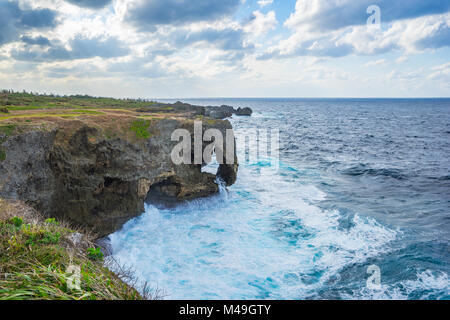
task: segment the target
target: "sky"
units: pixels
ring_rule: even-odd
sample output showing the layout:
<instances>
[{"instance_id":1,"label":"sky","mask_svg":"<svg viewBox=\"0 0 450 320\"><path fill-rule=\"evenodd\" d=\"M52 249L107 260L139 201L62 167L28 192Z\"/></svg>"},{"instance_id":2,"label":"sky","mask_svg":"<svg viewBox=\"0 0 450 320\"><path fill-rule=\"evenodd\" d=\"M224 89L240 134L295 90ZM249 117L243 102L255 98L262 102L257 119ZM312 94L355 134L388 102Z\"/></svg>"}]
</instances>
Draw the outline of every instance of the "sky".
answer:
<instances>
[{"instance_id":1,"label":"sky","mask_svg":"<svg viewBox=\"0 0 450 320\"><path fill-rule=\"evenodd\" d=\"M0 0L0 88L62 94L87 94L96 96L150 98L249 97L450 97L450 0L163 0Z\"/></svg>"}]
</instances>

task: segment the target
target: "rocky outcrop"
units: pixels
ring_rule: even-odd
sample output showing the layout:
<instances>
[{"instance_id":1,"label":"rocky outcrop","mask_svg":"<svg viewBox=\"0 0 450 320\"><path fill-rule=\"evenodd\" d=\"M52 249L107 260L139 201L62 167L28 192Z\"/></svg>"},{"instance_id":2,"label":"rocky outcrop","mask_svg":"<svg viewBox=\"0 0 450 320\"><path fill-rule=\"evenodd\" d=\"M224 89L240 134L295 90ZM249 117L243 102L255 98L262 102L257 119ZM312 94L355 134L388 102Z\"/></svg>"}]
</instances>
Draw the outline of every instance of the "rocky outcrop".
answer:
<instances>
[{"instance_id":1,"label":"rocky outcrop","mask_svg":"<svg viewBox=\"0 0 450 320\"><path fill-rule=\"evenodd\" d=\"M243 108L238 108L235 113L236 115L241 116L251 116L253 112L251 108L247 107Z\"/></svg>"},{"instance_id":2,"label":"rocky outcrop","mask_svg":"<svg viewBox=\"0 0 450 320\"><path fill-rule=\"evenodd\" d=\"M126 135L116 134L112 135L99 125L87 123L80 120L66 120L61 123L31 126L16 126L13 132L6 136L0 132L1 144L6 156L4 160L0 160L0 197L25 201L40 211L50 216L63 218L95 231L99 237L105 236L119 229L126 221L144 212L144 201L154 198L182 201L207 196L218 192L217 177L221 178L228 185L234 184L239 164L221 165L216 175L201 172L202 165L175 165L171 159L172 148L179 142L171 142L171 134L176 129L185 129L193 133L194 119L175 119L165 118L152 121L148 129L151 133L148 139L131 138ZM216 120L204 121L203 131L212 128L219 129L225 137L225 131L232 128L228 121Z\"/></svg>"},{"instance_id":3,"label":"rocky outcrop","mask_svg":"<svg viewBox=\"0 0 450 320\"><path fill-rule=\"evenodd\" d=\"M235 109L234 107L225 105L223 105L219 107L205 107L205 116L207 116L211 117L215 119L225 119L232 116L234 114L238 116L251 116L253 112L251 108L248 107Z\"/></svg>"}]
</instances>

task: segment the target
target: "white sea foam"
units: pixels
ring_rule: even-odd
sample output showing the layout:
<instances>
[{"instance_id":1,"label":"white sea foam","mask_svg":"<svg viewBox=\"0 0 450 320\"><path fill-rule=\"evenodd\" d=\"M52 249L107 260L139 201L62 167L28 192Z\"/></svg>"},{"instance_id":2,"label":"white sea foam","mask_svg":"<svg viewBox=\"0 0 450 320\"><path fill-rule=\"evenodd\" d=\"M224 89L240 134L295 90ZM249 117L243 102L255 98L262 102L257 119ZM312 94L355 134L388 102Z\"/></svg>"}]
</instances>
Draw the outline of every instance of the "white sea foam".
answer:
<instances>
[{"instance_id":1,"label":"white sea foam","mask_svg":"<svg viewBox=\"0 0 450 320\"><path fill-rule=\"evenodd\" d=\"M387 244L396 238L397 232L381 225L372 219L355 215L352 219L352 227L348 229L339 227L340 212L321 210L315 203L325 198L325 194L315 187L302 184L297 180L252 166L242 166L238 183L230 189L211 199L199 200L171 210L159 210L149 204L142 216L126 224L122 230L112 235L111 239L115 257L119 262L133 266L141 279L148 281L150 285L164 289L168 295L167 299L296 299L310 296L348 264L362 262L388 249Z\"/></svg>"},{"instance_id":2,"label":"white sea foam","mask_svg":"<svg viewBox=\"0 0 450 320\"><path fill-rule=\"evenodd\" d=\"M417 272L415 280L406 280L400 281L394 284L381 284L380 288L372 289L365 287L353 292L350 294L342 293L342 298L348 299L381 300L393 299L398 300L404 300L411 299L415 300L420 299L450 299L450 279L447 273L443 272L437 272L429 270Z\"/></svg>"}]
</instances>

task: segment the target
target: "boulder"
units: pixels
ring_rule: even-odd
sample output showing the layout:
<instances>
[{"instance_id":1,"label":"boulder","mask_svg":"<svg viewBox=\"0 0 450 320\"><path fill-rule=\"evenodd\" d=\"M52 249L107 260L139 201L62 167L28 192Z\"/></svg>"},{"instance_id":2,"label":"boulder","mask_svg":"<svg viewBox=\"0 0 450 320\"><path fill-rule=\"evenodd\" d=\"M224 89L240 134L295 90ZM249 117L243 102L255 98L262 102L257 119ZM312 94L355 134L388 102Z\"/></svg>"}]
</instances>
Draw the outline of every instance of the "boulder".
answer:
<instances>
[{"instance_id":1,"label":"boulder","mask_svg":"<svg viewBox=\"0 0 450 320\"><path fill-rule=\"evenodd\" d=\"M253 112L251 108L248 107L242 108L239 107L236 111L235 114L239 116L251 116Z\"/></svg>"}]
</instances>

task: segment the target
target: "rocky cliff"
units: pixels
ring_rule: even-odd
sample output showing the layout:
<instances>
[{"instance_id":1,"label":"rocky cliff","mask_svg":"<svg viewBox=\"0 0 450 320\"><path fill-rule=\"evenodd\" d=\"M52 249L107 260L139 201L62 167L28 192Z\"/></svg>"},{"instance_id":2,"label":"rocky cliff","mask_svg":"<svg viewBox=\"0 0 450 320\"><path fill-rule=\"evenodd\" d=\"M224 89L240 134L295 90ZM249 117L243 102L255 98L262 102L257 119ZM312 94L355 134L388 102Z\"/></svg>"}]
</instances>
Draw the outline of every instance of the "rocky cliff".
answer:
<instances>
[{"instance_id":1,"label":"rocky cliff","mask_svg":"<svg viewBox=\"0 0 450 320\"><path fill-rule=\"evenodd\" d=\"M149 110L138 110L104 109L76 114L72 111L60 110L49 113L17 112L0 121L0 198L22 200L49 216L65 219L93 230L101 237L116 231L128 220L144 212L144 202L147 198L156 197L179 201L208 196L217 192L216 175L201 173L202 165L175 165L171 160L171 151L177 143L170 140L172 132L181 128L193 133L194 120L203 119L203 129L216 128L223 133L232 127L228 121L203 118L198 110L193 113L173 113L157 114ZM238 167L237 158L235 164L219 166L218 175L229 185L235 183Z\"/></svg>"}]
</instances>

